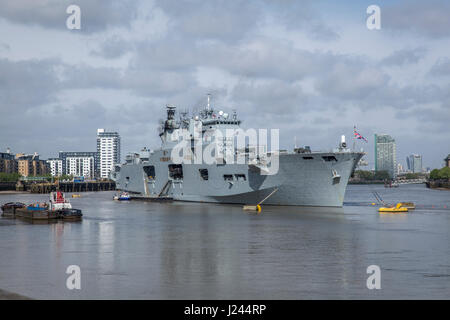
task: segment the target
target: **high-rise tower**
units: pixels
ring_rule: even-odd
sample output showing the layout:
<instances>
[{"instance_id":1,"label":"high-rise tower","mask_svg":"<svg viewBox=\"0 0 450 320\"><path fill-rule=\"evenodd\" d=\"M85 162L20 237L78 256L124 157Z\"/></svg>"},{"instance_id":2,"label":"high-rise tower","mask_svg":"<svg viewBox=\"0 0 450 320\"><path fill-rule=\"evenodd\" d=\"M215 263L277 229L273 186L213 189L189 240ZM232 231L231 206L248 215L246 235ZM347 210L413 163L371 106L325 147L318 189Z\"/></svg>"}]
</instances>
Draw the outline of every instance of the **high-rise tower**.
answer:
<instances>
[{"instance_id":1,"label":"high-rise tower","mask_svg":"<svg viewBox=\"0 0 450 320\"><path fill-rule=\"evenodd\" d=\"M116 132L106 132L105 129L97 129L97 152L99 168L100 178L108 178L111 171L115 165L120 163L120 135Z\"/></svg>"}]
</instances>

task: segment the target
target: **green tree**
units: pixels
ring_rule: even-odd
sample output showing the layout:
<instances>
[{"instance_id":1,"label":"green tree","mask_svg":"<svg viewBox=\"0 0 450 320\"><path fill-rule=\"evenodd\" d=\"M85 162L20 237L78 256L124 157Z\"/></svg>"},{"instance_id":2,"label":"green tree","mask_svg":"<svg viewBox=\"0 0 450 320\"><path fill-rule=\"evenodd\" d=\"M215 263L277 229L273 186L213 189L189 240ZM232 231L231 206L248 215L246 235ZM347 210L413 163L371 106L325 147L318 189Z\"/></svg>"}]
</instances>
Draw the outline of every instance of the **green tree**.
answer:
<instances>
[{"instance_id":1,"label":"green tree","mask_svg":"<svg viewBox=\"0 0 450 320\"><path fill-rule=\"evenodd\" d=\"M417 179L421 176L420 175L419 173L407 173L405 177L407 178L405 179Z\"/></svg>"},{"instance_id":2,"label":"green tree","mask_svg":"<svg viewBox=\"0 0 450 320\"><path fill-rule=\"evenodd\" d=\"M439 179L439 174L440 170L438 169L433 169L430 173L430 179L433 180Z\"/></svg>"},{"instance_id":3,"label":"green tree","mask_svg":"<svg viewBox=\"0 0 450 320\"><path fill-rule=\"evenodd\" d=\"M362 170L358 170L354 172L361 180L369 181L367 180L373 180L374 176L373 172L369 171Z\"/></svg>"},{"instance_id":4,"label":"green tree","mask_svg":"<svg viewBox=\"0 0 450 320\"><path fill-rule=\"evenodd\" d=\"M439 170L439 174L438 175L439 179L450 179L450 167L445 167Z\"/></svg>"},{"instance_id":5,"label":"green tree","mask_svg":"<svg viewBox=\"0 0 450 320\"><path fill-rule=\"evenodd\" d=\"M0 173L0 182L15 182L19 180L21 176L19 173Z\"/></svg>"},{"instance_id":6,"label":"green tree","mask_svg":"<svg viewBox=\"0 0 450 320\"><path fill-rule=\"evenodd\" d=\"M388 171L387 171L381 170L383 171L376 171L374 177L375 180L388 180L390 179L390 175L389 175Z\"/></svg>"}]
</instances>

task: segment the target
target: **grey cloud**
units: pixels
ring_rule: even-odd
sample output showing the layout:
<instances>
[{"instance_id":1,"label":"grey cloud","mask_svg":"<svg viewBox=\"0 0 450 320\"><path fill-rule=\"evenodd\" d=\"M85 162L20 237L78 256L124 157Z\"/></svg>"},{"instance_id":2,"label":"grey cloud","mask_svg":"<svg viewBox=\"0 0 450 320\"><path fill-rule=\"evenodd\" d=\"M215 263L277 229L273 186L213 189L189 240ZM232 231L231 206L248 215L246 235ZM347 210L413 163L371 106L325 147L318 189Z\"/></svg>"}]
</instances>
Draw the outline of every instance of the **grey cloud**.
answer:
<instances>
[{"instance_id":1,"label":"grey cloud","mask_svg":"<svg viewBox=\"0 0 450 320\"><path fill-rule=\"evenodd\" d=\"M279 0L275 1L269 0L264 0L265 3L268 8L269 15L278 23L285 26L289 29L294 30L301 30L307 33L308 37L315 40L326 41L337 40L340 35L324 22L319 11L314 8L314 1L307 0L303 1L291 0Z\"/></svg>"},{"instance_id":2,"label":"grey cloud","mask_svg":"<svg viewBox=\"0 0 450 320\"><path fill-rule=\"evenodd\" d=\"M272 116L277 115L290 117L301 110L300 108L306 98L300 86L280 81L272 80L272 81L260 84L250 82L248 83L241 83L236 86L231 93L232 99L239 102L240 105L247 105L248 110L252 110L251 114L258 111L258 115L267 115Z\"/></svg>"},{"instance_id":3,"label":"grey cloud","mask_svg":"<svg viewBox=\"0 0 450 320\"><path fill-rule=\"evenodd\" d=\"M108 117L108 110L95 101L89 100L77 105L67 105L57 102L53 103L48 106L36 108L27 112L7 112L0 117L2 132L0 140L7 141L14 152L28 152L37 151L45 157L57 156L57 152L61 150L72 151L95 151L96 147L95 137L98 126L113 126L112 121L107 121ZM21 128L26 128L26 130L17 130L18 123ZM30 150L31 145L34 149ZM3 146L3 141L0 142Z\"/></svg>"},{"instance_id":4,"label":"grey cloud","mask_svg":"<svg viewBox=\"0 0 450 320\"><path fill-rule=\"evenodd\" d=\"M171 19L172 33L178 36L189 37L197 39L218 39L221 41L229 42L241 39L258 24L262 17L261 2L257 1L235 0L236 1L218 0L214 1L170 0L156 1L156 5L162 9Z\"/></svg>"},{"instance_id":5,"label":"grey cloud","mask_svg":"<svg viewBox=\"0 0 450 320\"><path fill-rule=\"evenodd\" d=\"M130 67L137 69L180 71L192 70L196 66L206 63L207 52L200 49L197 44L190 42L186 42L179 40L171 40L162 41L156 45L153 43L143 42L136 44L136 55L130 62Z\"/></svg>"},{"instance_id":6,"label":"grey cloud","mask_svg":"<svg viewBox=\"0 0 450 320\"><path fill-rule=\"evenodd\" d=\"M450 121L450 101L442 102L438 107L422 106L416 106L408 110L396 113L396 118L400 120L413 119L417 121L421 134L439 133L439 137L447 137L450 133L450 127L447 125Z\"/></svg>"},{"instance_id":7,"label":"grey cloud","mask_svg":"<svg viewBox=\"0 0 450 320\"><path fill-rule=\"evenodd\" d=\"M249 77L265 77L282 79L294 81L317 73L324 70L333 63L334 58L332 54L324 53L319 53L296 49L289 43L274 41L262 38L257 40L249 46L237 48L231 48L221 62L223 66L237 74Z\"/></svg>"},{"instance_id":8,"label":"grey cloud","mask_svg":"<svg viewBox=\"0 0 450 320\"><path fill-rule=\"evenodd\" d=\"M131 64L140 68L191 71L200 66L204 66L224 69L235 75L245 77L252 77L275 78L287 80L296 80L325 71L339 58L330 53L312 52L294 48L290 42L279 41L264 37L255 37L252 41L238 45L227 45L219 43L187 43L177 40L164 42L157 46L146 44L139 45L137 56Z\"/></svg>"},{"instance_id":9,"label":"grey cloud","mask_svg":"<svg viewBox=\"0 0 450 320\"><path fill-rule=\"evenodd\" d=\"M437 60L435 64L432 67L430 71L431 76L432 75L439 76L449 76L450 74L450 58L446 57L445 57Z\"/></svg>"},{"instance_id":10,"label":"grey cloud","mask_svg":"<svg viewBox=\"0 0 450 320\"><path fill-rule=\"evenodd\" d=\"M43 60L13 61L6 59L0 59L0 112L20 112L25 109L30 108L53 101L55 93L60 89L60 85L55 73L55 66L59 64L58 60L47 59Z\"/></svg>"},{"instance_id":11,"label":"grey cloud","mask_svg":"<svg viewBox=\"0 0 450 320\"><path fill-rule=\"evenodd\" d=\"M128 90L132 94L145 97L168 96L193 89L197 86L197 81L192 73L148 68L144 66L131 66L125 70L121 70L116 68L98 67L94 67L86 65L77 65L73 66L63 65L63 71L61 77L61 87L66 90L75 89L91 89L98 88L103 89Z\"/></svg>"},{"instance_id":12,"label":"grey cloud","mask_svg":"<svg viewBox=\"0 0 450 320\"><path fill-rule=\"evenodd\" d=\"M114 59L122 57L126 53L134 48L133 43L128 42L116 35L115 35L100 43L99 49L91 50L91 54L95 56L100 56L106 59Z\"/></svg>"},{"instance_id":13,"label":"grey cloud","mask_svg":"<svg viewBox=\"0 0 450 320\"><path fill-rule=\"evenodd\" d=\"M367 58L333 54L328 52L313 52L293 48L289 43L263 38L257 38L245 45L202 44L190 43L184 46L182 41L177 40L165 41L156 46L143 43L138 45L136 55L131 61L128 69L123 72L101 68L80 69L73 78L87 87L108 87L128 90L140 96L172 99L176 96L186 97L186 92L195 93L201 96L213 88L202 88L198 86L196 75L197 68L202 66L223 69L242 80L230 93L230 98L246 105L247 109L262 108L270 114L279 101L290 99L288 103L282 103L287 109L299 104L317 110L331 106L339 111L355 104L362 109L375 106L407 109L418 103L426 103L437 100L443 95L437 86L413 86L399 87L390 82L391 78ZM292 84L303 79L311 79L320 96L302 94L300 86ZM403 52L392 55L402 61L406 59ZM271 85L263 85L255 80L262 79Z\"/></svg>"},{"instance_id":14,"label":"grey cloud","mask_svg":"<svg viewBox=\"0 0 450 320\"><path fill-rule=\"evenodd\" d=\"M4 51L8 51L10 50L10 46L8 44L4 43L0 43L0 50Z\"/></svg>"},{"instance_id":15,"label":"grey cloud","mask_svg":"<svg viewBox=\"0 0 450 320\"><path fill-rule=\"evenodd\" d=\"M136 16L137 4L139 2L130 0L116 1L84 0L17 0L13 1L5 0L0 0L0 17L12 22L29 25L36 25L48 28L66 30L66 21L69 15L66 12L67 7L72 4L78 5L81 10L81 28L80 32L90 33L104 30L110 26L129 26L132 21Z\"/></svg>"},{"instance_id":16,"label":"grey cloud","mask_svg":"<svg viewBox=\"0 0 450 320\"><path fill-rule=\"evenodd\" d=\"M312 26L310 28L308 34L312 39L323 41L327 41L336 40L340 38L339 34L336 32L330 27L325 25L321 22L314 22Z\"/></svg>"},{"instance_id":17,"label":"grey cloud","mask_svg":"<svg viewBox=\"0 0 450 320\"><path fill-rule=\"evenodd\" d=\"M324 125L328 126L329 124L333 122L332 119L331 119L327 117L315 117L313 121L312 120L312 124L317 125Z\"/></svg>"},{"instance_id":18,"label":"grey cloud","mask_svg":"<svg viewBox=\"0 0 450 320\"><path fill-rule=\"evenodd\" d=\"M257 27L261 26L270 21L283 25L288 28L306 32L310 38L317 40L335 40L340 36L320 18L320 13L312 8L312 1L305 1L285 0L281 1L261 0L256 1L238 0L231 1L221 0L210 1L194 0L163 0L155 2L171 19L172 33L177 35L173 37L216 40L227 43L237 42L258 34Z\"/></svg>"},{"instance_id":19,"label":"grey cloud","mask_svg":"<svg viewBox=\"0 0 450 320\"><path fill-rule=\"evenodd\" d=\"M413 32L427 37L436 38L450 37L450 19L448 19L448 12L450 12L450 3L441 0L421 1L416 0L414 1L403 1L397 4L387 6L382 8L382 28L385 28L393 30Z\"/></svg>"},{"instance_id":20,"label":"grey cloud","mask_svg":"<svg viewBox=\"0 0 450 320\"><path fill-rule=\"evenodd\" d=\"M381 65L390 66L400 66L408 64L413 64L418 62L424 57L426 53L426 49L423 47L412 49L405 49L396 51L381 60Z\"/></svg>"},{"instance_id":21,"label":"grey cloud","mask_svg":"<svg viewBox=\"0 0 450 320\"><path fill-rule=\"evenodd\" d=\"M383 73L379 69L368 66L363 63L356 63L351 61L335 63L335 65L327 75L317 81L316 87L323 95L334 96L341 99L355 100L362 100L374 97L379 93L381 88L385 88L389 80L389 76Z\"/></svg>"},{"instance_id":22,"label":"grey cloud","mask_svg":"<svg viewBox=\"0 0 450 320\"><path fill-rule=\"evenodd\" d=\"M168 96L180 92L187 91L197 86L196 80L192 74L170 71L155 71L147 70L134 69L127 71L122 82L124 88L130 89L139 95L146 96Z\"/></svg>"},{"instance_id":23,"label":"grey cloud","mask_svg":"<svg viewBox=\"0 0 450 320\"><path fill-rule=\"evenodd\" d=\"M83 64L81 65L62 65L61 84L64 89L91 88L121 89L122 83L120 70L114 68L100 67L94 67Z\"/></svg>"}]
</instances>

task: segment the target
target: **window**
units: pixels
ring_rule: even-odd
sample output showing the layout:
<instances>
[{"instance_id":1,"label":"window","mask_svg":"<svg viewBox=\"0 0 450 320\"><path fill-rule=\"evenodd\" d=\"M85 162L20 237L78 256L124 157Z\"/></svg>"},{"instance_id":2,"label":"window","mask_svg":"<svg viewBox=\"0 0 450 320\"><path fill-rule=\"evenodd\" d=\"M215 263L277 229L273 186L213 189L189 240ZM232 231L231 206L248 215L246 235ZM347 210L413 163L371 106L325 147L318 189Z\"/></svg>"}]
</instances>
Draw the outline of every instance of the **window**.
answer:
<instances>
[{"instance_id":1,"label":"window","mask_svg":"<svg viewBox=\"0 0 450 320\"><path fill-rule=\"evenodd\" d=\"M208 175L208 169L199 169L199 171L200 175L203 180L208 180L209 176Z\"/></svg>"},{"instance_id":2,"label":"window","mask_svg":"<svg viewBox=\"0 0 450 320\"><path fill-rule=\"evenodd\" d=\"M182 165L180 164L170 164L169 166L168 164L169 172L169 178L176 180L180 180L183 179L183 172Z\"/></svg>"},{"instance_id":3,"label":"window","mask_svg":"<svg viewBox=\"0 0 450 320\"><path fill-rule=\"evenodd\" d=\"M235 174L236 180L239 181L246 181L246 175L244 174Z\"/></svg>"},{"instance_id":4,"label":"window","mask_svg":"<svg viewBox=\"0 0 450 320\"><path fill-rule=\"evenodd\" d=\"M143 169L149 179L155 179L155 167L153 166L144 166Z\"/></svg>"},{"instance_id":5,"label":"window","mask_svg":"<svg viewBox=\"0 0 450 320\"><path fill-rule=\"evenodd\" d=\"M233 175L229 174L226 174L223 176L225 181L233 181Z\"/></svg>"},{"instance_id":6,"label":"window","mask_svg":"<svg viewBox=\"0 0 450 320\"><path fill-rule=\"evenodd\" d=\"M303 159L307 160L311 160L315 159L312 157L306 156L304 157L303 158Z\"/></svg>"},{"instance_id":7,"label":"window","mask_svg":"<svg viewBox=\"0 0 450 320\"><path fill-rule=\"evenodd\" d=\"M336 162L338 161L335 156L323 156L322 158L326 161L336 161Z\"/></svg>"}]
</instances>

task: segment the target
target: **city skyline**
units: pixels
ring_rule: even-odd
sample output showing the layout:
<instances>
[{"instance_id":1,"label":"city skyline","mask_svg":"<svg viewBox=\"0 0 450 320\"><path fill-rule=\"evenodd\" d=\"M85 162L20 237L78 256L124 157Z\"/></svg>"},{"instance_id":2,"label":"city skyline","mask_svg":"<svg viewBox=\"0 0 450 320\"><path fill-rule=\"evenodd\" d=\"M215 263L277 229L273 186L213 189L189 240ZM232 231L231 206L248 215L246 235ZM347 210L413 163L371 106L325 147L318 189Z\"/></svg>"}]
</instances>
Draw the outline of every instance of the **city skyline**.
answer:
<instances>
[{"instance_id":1,"label":"city skyline","mask_svg":"<svg viewBox=\"0 0 450 320\"><path fill-rule=\"evenodd\" d=\"M416 153L410 153L406 158L403 163L395 154L395 162L394 167L397 168L400 166L403 168L404 172L410 172L414 173L421 172L427 168L423 163L423 156ZM371 153L366 151L367 155L363 158L367 163L367 165L363 165L359 167L361 170L365 170L376 171L376 150L373 154L371 159ZM59 151L58 153L59 157L48 157L47 161L57 160L61 160L61 153L86 153L86 151L73 151L69 152L65 151ZM407 161L412 157L420 157L420 162L419 169L415 168L414 162L411 162L412 166ZM7 147L5 151L0 150L0 153L10 153L15 155L16 153L12 152L10 147ZM100 158L96 156L96 167L100 165ZM445 159L444 159L441 166L435 167L438 168L444 167L447 165ZM120 144L120 136L118 132L108 132L108 134L114 133L113 134L119 136L119 146ZM375 140L377 135L380 136L390 136L384 133L385 134L375 134ZM138 150L131 152L126 153L128 154L132 154L140 151ZM119 147L119 159L121 159L120 146ZM52 166L52 171L57 170L53 168L54 165L50 165ZM105 130L103 129L97 129L97 134L99 134L98 130ZM97 136L97 149L99 144ZM40 152L34 151L35 154L39 154ZM141 150L147 150L146 146ZM120 161L119 161L114 163L125 163ZM61 171L64 172L64 171L61 166ZM355 146L357 141L355 140ZM153 150L155 149L147 149L149 150ZM394 141L395 144L395 138Z\"/></svg>"},{"instance_id":2,"label":"city skyline","mask_svg":"<svg viewBox=\"0 0 450 320\"><path fill-rule=\"evenodd\" d=\"M82 177L90 179L95 178L108 178L111 171L121 160L120 141L120 136L118 132L113 132L98 128L96 138L97 146L96 151L58 151L58 157L50 157L47 159L40 159L40 154L36 151L32 154L13 152L9 146L3 153L0 149L0 172L13 173L19 173L23 176L34 175L45 175L49 173L53 176L58 176L67 175L77 177ZM38 161L41 160L41 165L42 169L36 167L34 160Z\"/></svg>"},{"instance_id":3,"label":"city skyline","mask_svg":"<svg viewBox=\"0 0 450 320\"><path fill-rule=\"evenodd\" d=\"M395 137L397 144L397 159L403 162L410 153L422 154L424 167L442 168L444 158L450 151L448 123L450 119L449 88L450 25L445 15L450 5L444 1L432 1L425 5L418 1L376 1L381 9L382 21L381 30L368 30L366 26L367 8L373 2L361 1L356 4L339 4L329 1L311 1L282 3L262 0L253 2L238 1L221 5L219 11L205 1L110 1L107 5L89 1L78 1L82 14L81 30L68 30L65 25L67 15L65 10L71 1L48 1L47 5L34 1L21 1L13 4L1 0L0 25L3 34L0 43L0 71L4 77L0 92L0 149L9 147L17 151L37 151L45 158L55 157L59 150L96 150L90 134L100 127L112 128L121 133L123 154L144 148L157 149L160 145L157 130L159 119L164 118L164 106L170 102L180 109L204 107L206 93L213 93L213 106L230 111L235 108L246 126L280 128L280 148L293 149L295 135L299 146L309 145L314 150L329 150L338 144L341 135L345 133L350 143L354 124L366 137L385 132ZM367 144L358 142L356 147L368 152L369 169L373 160L374 141L370 138ZM18 122L28 130L16 130ZM25 17L24 9L34 14ZM413 26L407 21L418 21ZM405 11L410 18L404 19Z\"/></svg>"}]
</instances>

